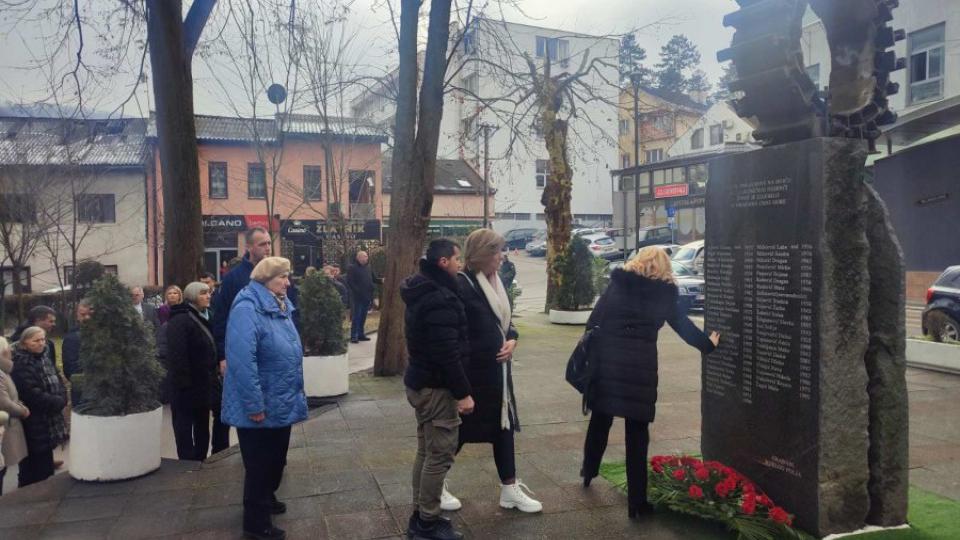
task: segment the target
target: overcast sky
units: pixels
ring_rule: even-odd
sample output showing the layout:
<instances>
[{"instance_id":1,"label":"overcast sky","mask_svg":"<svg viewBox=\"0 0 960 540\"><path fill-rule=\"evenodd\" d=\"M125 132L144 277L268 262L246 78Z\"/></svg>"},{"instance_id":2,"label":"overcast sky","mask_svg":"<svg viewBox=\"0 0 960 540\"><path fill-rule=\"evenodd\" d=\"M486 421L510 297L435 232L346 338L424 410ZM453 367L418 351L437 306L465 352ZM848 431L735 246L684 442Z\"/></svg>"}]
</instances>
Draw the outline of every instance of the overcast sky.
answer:
<instances>
[{"instance_id":1,"label":"overcast sky","mask_svg":"<svg viewBox=\"0 0 960 540\"><path fill-rule=\"evenodd\" d=\"M702 58L701 68L708 74L711 83L716 83L722 71L714 54L729 43L733 31L722 26L722 16L737 9L735 0L519 0L522 10L508 9L503 15L510 21L597 35L619 34L639 28L639 42L647 51L649 65L656 63L660 47L674 34L684 34L699 47ZM10 32L9 26L0 33L0 48L4 53L0 58L0 105L44 100L49 94L43 71L23 68L32 64L34 57L43 55L41 36L53 33L54 23L17 24ZM382 0L355 0L350 23L357 34L356 61L373 75L394 64L395 34ZM225 79L229 74L220 73L221 68L194 60L196 112L213 114L232 114L233 110L223 99L224 86L215 83L213 78ZM134 50L129 56L130 73L111 75L98 74L103 80L98 91L87 91L100 110L112 110L129 95L139 56ZM125 115L137 115L153 107L148 83L139 87L136 97L125 110ZM114 0L88 0L98 7ZM61 63L69 62L72 54L62 54ZM95 38L87 34L88 52ZM0 13L0 25L9 24ZM217 9L224 9L225 0L221 0Z\"/></svg>"}]
</instances>

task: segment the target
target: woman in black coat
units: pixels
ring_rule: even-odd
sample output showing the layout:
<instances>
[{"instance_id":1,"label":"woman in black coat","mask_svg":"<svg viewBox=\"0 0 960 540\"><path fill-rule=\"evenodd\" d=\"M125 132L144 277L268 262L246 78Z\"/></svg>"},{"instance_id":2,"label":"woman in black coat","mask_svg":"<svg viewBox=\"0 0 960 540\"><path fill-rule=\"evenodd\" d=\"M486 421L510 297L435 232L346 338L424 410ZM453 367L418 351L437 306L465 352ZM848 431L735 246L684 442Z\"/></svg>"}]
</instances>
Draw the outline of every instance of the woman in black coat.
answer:
<instances>
[{"instance_id":1,"label":"woman in black coat","mask_svg":"<svg viewBox=\"0 0 960 540\"><path fill-rule=\"evenodd\" d=\"M458 275L459 293L464 304L469 330L470 354L465 370L470 383L475 404L474 412L463 417L459 432L459 442L461 449L464 443L491 443L501 483L500 507L516 508L524 512L541 512L542 504L528 496L523 490L523 484L517 480L514 450L514 432L520 429L512 378L512 356L517 343L518 333L512 324L509 300L502 282L497 273L502 259L503 237L489 229L480 229L470 234L464 245L465 270ZM445 509L459 508L459 501L444 490L441 507Z\"/></svg>"},{"instance_id":2,"label":"woman in black coat","mask_svg":"<svg viewBox=\"0 0 960 540\"><path fill-rule=\"evenodd\" d=\"M179 459L202 461L207 457L210 435L209 430L212 382L218 366L217 350L209 322L208 309L212 293L206 283L192 282L184 290L185 302L171 306L171 318L166 324L168 377L172 388L171 407L174 432Z\"/></svg>"},{"instance_id":3,"label":"woman in black coat","mask_svg":"<svg viewBox=\"0 0 960 540\"><path fill-rule=\"evenodd\" d=\"M67 395L56 368L43 356L47 345L45 330L38 327L29 327L22 332L14 356L14 365L11 375L20 397L31 413L22 421L29 454L19 464L18 486L23 487L44 480L54 474L53 450L66 440L66 429L62 411L67 403Z\"/></svg>"},{"instance_id":4,"label":"woman in black coat","mask_svg":"<svg viewBox=\"0 0 960 540\"><path fill-rule=\"evenodd\" d=\"M663 249L657 246L649 246L642 249L620 269L614 270L608 287L596 304L588 322L588 328L596 328L595 338L591 342L589 354L597 363L597 370L587 397L587 403L592 412L584 447L584 459L580 474L586 487L597 474L606 446L613 417L625 418L629 516L634 517L652 510L646 499L647 477L646 457L649 441L649 423L654 421L658 379L657 337L665 321L689 344L704 353L710 353L720 341L716 331L709 337L693 324L678 304L678 293L669 259Z\"/></svg>"}]
</instances>

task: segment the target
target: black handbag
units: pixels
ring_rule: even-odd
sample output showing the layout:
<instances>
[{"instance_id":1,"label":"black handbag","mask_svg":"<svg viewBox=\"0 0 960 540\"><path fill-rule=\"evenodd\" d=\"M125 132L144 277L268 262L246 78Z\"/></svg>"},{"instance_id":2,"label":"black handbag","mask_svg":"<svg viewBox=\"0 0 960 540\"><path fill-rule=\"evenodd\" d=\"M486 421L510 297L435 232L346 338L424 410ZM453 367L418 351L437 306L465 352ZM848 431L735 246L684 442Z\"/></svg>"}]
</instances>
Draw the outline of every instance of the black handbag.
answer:
<instances>
[{"instance_id":1,"label":"black handbag","mask_svg":"<svg viewBox=\"0 0 960 540\"><path fill-rule=\"evenodd\" d=\"M598 358L591 354L591 343L598 337L599 325L586 330L578 342L567 363L565 378L567 382L583 395L582 410L584 415L589 413L588 401L591 394L593 379L596 372Z\"/></svg>"}]
</instances>

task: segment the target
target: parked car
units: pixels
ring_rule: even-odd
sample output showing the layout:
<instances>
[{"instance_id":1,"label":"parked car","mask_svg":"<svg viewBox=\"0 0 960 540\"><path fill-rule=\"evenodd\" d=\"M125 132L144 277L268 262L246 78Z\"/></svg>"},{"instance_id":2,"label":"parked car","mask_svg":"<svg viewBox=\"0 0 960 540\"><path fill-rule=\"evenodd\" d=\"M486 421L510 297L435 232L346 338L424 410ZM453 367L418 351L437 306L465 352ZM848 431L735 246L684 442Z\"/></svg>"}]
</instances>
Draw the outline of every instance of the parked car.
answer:
<instances>
[{"instance_id":1,"label":"parked car","mask_svg":"<svg viewBox=\"0 0 960 540\"><path fill-rule=\"evenodd\" d=\"M603 233L595 233L591 234L583 234L578 236L586 242L591 253L596 257L614 257L620 254L613 239Z\"/></svg>"},{"instance_id":2,"label":"parked car","mask_svg":"<svg viewBox=\"0 0 960 540\"><path fill-rule=\"evenodd\" d=\"M528 242L530 242L538 233L541 229L533 228L521 228L508 231L503 235L506 241L505 245L505 249L524 249Z\"/></svg>"},{"instance_id":3,"label":"parked car","mask_svg":"<svg viewBox=\"0 0 960 540\"><path fill-rule=\"evenodd\" d=\"M692 269L682 264L675 261L671 261L672 268L677 284L679 297L677 302L688 311L693 310L703 310L705 297L705 281L702 276L697 275ZM620 268L624 265L624 261L620 260L612 261L608 266L608 271L611 272L616 268Z\"/></svg>"},{"instance_id":4,"label":"parked car","mask_svg":"<svg viewBox=\"0 0 960 540\"><path fill-rule=\"evenodd\" d=\"M960 341L960 265L949 267L944 271L927 291L926 298L926 307L922 315L922 330L924 335L932 334L933 319L937 319L937 323L940 327L940 335L943 340Z\"/></svg>"},{"instance_id":5,"label":"parked car","mask_svg":"<svg viewBox=\"0 0 960 540\"><path fill-rule=\"evenodd\" d=\"M622 230L618 230L615 234L610 235L615 238L618 250L625 251L634 250L637 246L637 238L639 241L639 247L644 247L648 245L674 245L673 233L668 225L660 225L641 228L636 234L636 238L630 234L624 234Z\"/></svg>"},{"instance_id":6,"label":"parked car","mask_svg":"<svg viewBox=\"0 0 960 540\"><path fill-rule=\"evenodd\" d=\"M705 252L703 240L698 240L684 245L672 255L672 260L676 261L684 265L689 267L699 274L703 274L703 268Z\"/></svg>"},{"instance_id":7,"label":"parked car","mask_svg":"<svg viewBox=\"0 0 960 540\"><path fill-rule=\"evenodd\" d=\"M525 250L529 256L546 256L546 250L547 230L540 230L525 246Z\"/></svg>"}]
</instances>

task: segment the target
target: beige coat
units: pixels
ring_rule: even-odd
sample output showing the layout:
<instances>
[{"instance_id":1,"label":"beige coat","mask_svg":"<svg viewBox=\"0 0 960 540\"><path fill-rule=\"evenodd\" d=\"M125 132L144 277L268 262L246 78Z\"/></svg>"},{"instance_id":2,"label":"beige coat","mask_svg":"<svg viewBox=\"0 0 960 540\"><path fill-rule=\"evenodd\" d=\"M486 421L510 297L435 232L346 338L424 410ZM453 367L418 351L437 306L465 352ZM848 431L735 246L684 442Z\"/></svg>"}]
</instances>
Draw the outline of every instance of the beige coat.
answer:
<instances>
[{"instance_id":1,"label":"beige coat","mask_svg":"<svg viewBox=\"0 0 960 540\"><path fill-rule=\"evenodd\" d=\"M15 385L9 374L0 369L0 410L7 412L10 417L5 429L0 437L0 468L16 465L27 456L27 447L21 419L27 414L28 410L19 399L18 393Z\"/></svg>"}]
</instances>

